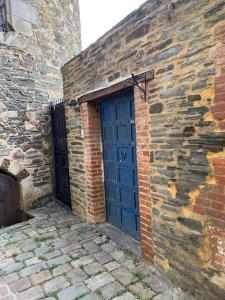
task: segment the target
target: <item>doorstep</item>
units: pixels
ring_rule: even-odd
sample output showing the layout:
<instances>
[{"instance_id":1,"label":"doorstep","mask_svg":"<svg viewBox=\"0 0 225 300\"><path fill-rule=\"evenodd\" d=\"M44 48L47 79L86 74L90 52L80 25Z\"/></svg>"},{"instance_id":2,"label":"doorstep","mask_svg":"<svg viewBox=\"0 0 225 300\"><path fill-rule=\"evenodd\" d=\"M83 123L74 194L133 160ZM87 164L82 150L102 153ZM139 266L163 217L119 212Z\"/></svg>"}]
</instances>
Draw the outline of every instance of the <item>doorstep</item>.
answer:
<instances>
[{"instance_id":1,"label":"doorstep","mask_svg":"<svg viewBox=\"0 0 225 300\"><path fill-rule=\"evenodd\" d=\"M139 257L142 257L140 242L139 242L126 234L108 223L104 223L97 226L97 229L99 229L101 233L109 237L110 237L110 239L118 244L122 247L132 252Z\"/></svg>"}]
</instances>

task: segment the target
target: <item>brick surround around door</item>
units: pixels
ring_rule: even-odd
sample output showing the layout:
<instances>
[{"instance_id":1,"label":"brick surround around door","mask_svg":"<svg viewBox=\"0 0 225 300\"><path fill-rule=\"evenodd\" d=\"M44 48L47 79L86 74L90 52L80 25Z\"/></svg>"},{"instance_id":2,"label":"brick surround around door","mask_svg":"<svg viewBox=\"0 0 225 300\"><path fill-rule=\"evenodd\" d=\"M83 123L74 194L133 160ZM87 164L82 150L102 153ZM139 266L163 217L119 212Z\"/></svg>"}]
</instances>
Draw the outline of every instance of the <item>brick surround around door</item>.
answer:
<instances>
[{"instance_id":1,"label":"brick surround around door","mask_svg":"<svg viewBox=\"0 0 225 300\"><path fill-rule=\"evenodd\" d=\"M101 126L101 119L99 105L99 99L95 99L97 100L83 103L80 106L82 125L84 132L85 163L86 177L86 197L87 201L86 205L87 211L87 222L92 225L106 221L105 193L104 186L103 156L102 149ZM136 127L136 144L137 152L138 174L139 205L140 215L141 247L143 256L149 261L153 263L154 258L153 247L153 241L151 221L152 219L151 209L150 174L150 154L149 105L141 96L141 92L135 87L134 92L135 117Z\"/></svg>"}]
</instances>

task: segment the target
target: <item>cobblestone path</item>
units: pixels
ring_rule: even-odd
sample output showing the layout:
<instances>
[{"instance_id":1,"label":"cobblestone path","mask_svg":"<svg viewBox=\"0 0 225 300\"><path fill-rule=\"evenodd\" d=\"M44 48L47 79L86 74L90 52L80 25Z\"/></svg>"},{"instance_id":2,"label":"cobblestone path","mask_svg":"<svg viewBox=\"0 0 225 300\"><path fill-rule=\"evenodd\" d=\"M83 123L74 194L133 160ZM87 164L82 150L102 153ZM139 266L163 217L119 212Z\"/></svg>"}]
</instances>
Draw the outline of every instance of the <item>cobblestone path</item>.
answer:
<instances>
[{"instance_id":1,"label":"cobblestone path","mask_svg":"<svg viewBox=\"0 0 225 300\"><path fill-rule=\"evenodd\" d=\"M45 206L31 211L34 218L28 221L0 230L0 299L9 300L18 299L23 300L44 299L55 300L53 299L68 300L72 299L93 300L109 299L118 300L151 299L159 300L168 299L191 299L180 290L171 287L162 279L153 267L128 251L121 248L105 236L98 236L94 230L87 227L81 219L56 203L52 202Z\"/></svg>"}]
</instances>

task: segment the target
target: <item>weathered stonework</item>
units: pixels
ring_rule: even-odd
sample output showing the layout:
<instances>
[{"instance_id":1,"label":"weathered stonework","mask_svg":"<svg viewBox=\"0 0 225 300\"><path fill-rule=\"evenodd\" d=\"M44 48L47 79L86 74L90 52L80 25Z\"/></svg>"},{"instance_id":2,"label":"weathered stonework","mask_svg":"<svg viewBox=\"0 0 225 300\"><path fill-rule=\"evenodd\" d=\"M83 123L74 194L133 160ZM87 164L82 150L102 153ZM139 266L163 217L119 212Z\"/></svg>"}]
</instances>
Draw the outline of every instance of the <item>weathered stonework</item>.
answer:
<instances>
[{"instance_id":1,"label":"weathered stonework","mask_svg":"<svg viewBox=\"0 0 225 300\"><path fill-rule=\"evenodd\" d=\"M79 53L81 48L79 10L78 1L74 0L57 1L35 0L7 0L7 22L8 32L0 32L0 83L1 87L0 96L0 121L1 125L0 140L0 160L1 168L17 178L21 185L21 207L26 208L43 198L52 197L52 180L51 171L52 160L50 116L48 102L62 98L62 81L60 67L75 55Z\"/></svg>"},{"instance_id":2,"label":"weathered stonework","mask_svg":"<svg viewBox=\"0 0 225 300\"><path fill-rule=\"evenodd\" d=\"M151 260L152 256L147 255L148 250L154 245L154 264L170 278L192 292L199 299L225 299L224 235L225 229L225 171L225 128L224 124L225 44L225 1L217 0L175 0L149 0L138 10L131 14L95 43L63 67L64 89L65 98L69 102L86 93L110 86L129 77L131 73L139 73L149 69L154 69L156 78L148 83L148 97L149 115L143 114L143 120L149 120L144 137L149 134L148 155L145 165L150 167L146 174L151 177L147 181L150 186L150 199L147 210L146 219L142 219L148 233L153 232L153 240L148 238L148 247L142 247L144 256ZM88 203L86 177L86 137L82 132L88 121L81 119L79 107L66 107L69 133L70 169L73 205L75 211L87 218L86 211ZM146 207L140 206L140 214L144 214Z\"/></svg>"}]
</instances>

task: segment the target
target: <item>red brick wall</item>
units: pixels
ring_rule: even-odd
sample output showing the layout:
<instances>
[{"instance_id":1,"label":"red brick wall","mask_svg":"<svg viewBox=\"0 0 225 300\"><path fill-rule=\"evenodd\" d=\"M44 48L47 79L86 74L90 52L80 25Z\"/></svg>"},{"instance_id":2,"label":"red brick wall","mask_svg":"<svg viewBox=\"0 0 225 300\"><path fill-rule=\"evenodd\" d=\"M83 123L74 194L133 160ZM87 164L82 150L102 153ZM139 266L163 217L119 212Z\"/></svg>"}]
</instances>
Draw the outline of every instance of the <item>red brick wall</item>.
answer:
<instances>
[{"instance_id":1,"label":"red brick wall","mask_svg":"<svg viewBox=\"0 0 225 300\"><path fill-rule=\"evenodd\" d=\"M105 207L104 188L103 159L102 152L101 133L100 116L98 108L95 104L89 103L83 103L81 106L82 127L84 131L84 138L85 160L86 175L87 185L87 220L89 224L94 224L105 221Z\"/></svg>"},{"instance_id":2,"label":"red brick wall","mask_svg":"<svg viewBox=\"0 0 225 300\"><path fill-rule=\"evenodd\" d=\"M218 228L211 226L209 226L209 231L211 242L212 251L214 255L214 260L215 266L219 269L223 271L225 270L225 231L223 230L219 230Z\"/></svg>"},{"instance_id":3,"label":"red brick wall","mask_svg":"<svg viewBox=\"0 0 225 300\"><path fill-rule=\"evenodd\" d=\"M134 89L135 105L136 131L137 154L138 170L138 177L139 199L140 215L141 237L141 245L143 256L148 260L153 263L154 258L153 249L153 242L151 220L152 222L151 208L152 210L151 200L150 177L150 156L149 115L149 105L147 101L141 98L141 92L136 88Z\"/></svg>"}]
</instances>

